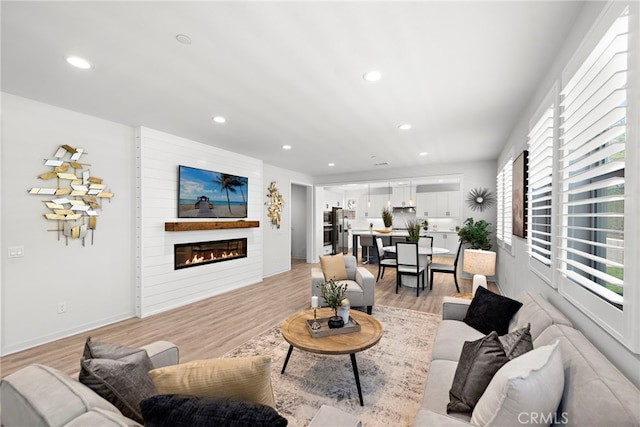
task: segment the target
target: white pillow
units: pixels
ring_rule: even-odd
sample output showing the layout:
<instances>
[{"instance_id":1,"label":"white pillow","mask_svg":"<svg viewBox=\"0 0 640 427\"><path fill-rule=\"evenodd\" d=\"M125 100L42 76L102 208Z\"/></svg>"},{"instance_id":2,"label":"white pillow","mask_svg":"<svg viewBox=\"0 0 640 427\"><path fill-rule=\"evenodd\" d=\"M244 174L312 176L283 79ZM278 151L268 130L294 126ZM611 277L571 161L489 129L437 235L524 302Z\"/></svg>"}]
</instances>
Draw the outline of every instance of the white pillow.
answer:
<instances>
[{"instance_id":1,"label":"white pillow","mask_svg":"<svg viewBox=\"0 0 640 427\"><path fill-rule=\"evenodd\" d=\"M556 417L556 412L563 394L564 382L564 370L558 340L555 344L536 348L510 361L501 367L494 376L472 412L471 424L478 426L497 426L531 424L544 424L549 425Z\"/></svg>"}]
</instances>

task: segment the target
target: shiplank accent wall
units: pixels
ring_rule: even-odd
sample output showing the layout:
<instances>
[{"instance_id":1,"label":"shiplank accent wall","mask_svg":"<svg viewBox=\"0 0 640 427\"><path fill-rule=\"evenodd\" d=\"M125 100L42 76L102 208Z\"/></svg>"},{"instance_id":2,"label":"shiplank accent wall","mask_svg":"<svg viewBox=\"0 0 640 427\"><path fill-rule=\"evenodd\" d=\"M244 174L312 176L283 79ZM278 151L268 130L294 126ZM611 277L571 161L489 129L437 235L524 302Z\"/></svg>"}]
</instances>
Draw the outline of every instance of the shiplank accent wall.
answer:
<instances>
[{"instance_id":1,"label":"shiplank accent wall","mask_svg":"<svg viewBox=\"0 0 640 427\"><path fill-rule=\"evenodd\" d=\"M137 243L136 266L136 314L141 318L261 281L263 274L263 256L262 227L186 231L178 233L165 231L165 222L202 222L203 218L177 219L178 199L178 166L182 165L219 172L248 177L248 221L261 220L263 205L263 162L259 160L151 129L142 127L137 129L136 142L137 159L136 172L137 183L136 206L136 239ZM247 257L222 263L215 263L187 269L174 270L174 244L203 241L248 238ZM237 219L212 219L212 221L237 221Z\"/></svg>"}]
</instances>

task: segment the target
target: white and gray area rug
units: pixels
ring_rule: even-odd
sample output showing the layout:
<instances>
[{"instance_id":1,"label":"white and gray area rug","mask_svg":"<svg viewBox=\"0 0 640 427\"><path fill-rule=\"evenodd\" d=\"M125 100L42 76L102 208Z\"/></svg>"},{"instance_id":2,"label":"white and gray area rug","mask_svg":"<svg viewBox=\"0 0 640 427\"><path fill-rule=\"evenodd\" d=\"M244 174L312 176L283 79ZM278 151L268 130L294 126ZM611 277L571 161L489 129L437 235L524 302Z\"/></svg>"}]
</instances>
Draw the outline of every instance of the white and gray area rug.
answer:
<instances>
[{"instance_id":1,"label":"white and gray area rug","mask_svg":"<svg viewBox=\"0 0 640 427\"><path fill-rule=\"evenodd\" d=\"M358 417L366 427L381 426L410 426L421 404L429 366L431 350L440 316L416 311L383 306L374 306L373 316L379 320L384 328L383 336L377 345L356 355L363 395L364 407L360 406L353 372L349 356L318 355L294 349L284 375L280 374L289 345L282 337L279 326L268 330L226 354L225 357L241 357L257 355L270 355L272 362L272 383L278 412L289 420L289 426L304 427L309 423L322 404L334 406Z\"/></svg>"}]
</instances>

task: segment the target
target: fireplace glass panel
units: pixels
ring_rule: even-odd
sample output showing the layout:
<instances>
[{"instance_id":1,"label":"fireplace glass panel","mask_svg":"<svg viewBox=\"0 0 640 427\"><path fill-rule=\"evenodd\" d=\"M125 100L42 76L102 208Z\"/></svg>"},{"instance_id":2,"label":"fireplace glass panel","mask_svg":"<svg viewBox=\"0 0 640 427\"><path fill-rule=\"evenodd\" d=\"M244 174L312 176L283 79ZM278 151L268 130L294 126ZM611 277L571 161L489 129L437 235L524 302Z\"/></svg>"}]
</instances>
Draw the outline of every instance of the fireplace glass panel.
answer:
<instances>
[{"instance_id":1,"label":"fireplace glass panel","mask_svg":"<svg viewBox=\"0 0 640 427\"><path fill-rule=\"evenodd\" d=\"M215 241L178 244L174 245L174 250L175 270L179 269L242 258L247 257L247 238L241 238L239 239L219 240Z\"/></svg>"}]
</instances>

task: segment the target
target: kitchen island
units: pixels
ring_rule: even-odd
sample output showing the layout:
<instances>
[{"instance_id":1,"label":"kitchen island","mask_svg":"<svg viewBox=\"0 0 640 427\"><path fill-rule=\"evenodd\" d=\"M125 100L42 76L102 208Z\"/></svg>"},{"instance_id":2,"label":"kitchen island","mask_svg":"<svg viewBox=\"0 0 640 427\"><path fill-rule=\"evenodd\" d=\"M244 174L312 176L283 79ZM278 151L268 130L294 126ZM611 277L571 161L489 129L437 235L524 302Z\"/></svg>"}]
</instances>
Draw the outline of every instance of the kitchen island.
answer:
<instances>
[{"instance_id":1,"label":"kitchen island","mask_svg":"<svg viewBox=\"0 0 640 427\"><path fill-rule=\"evenodd\" d=\"M408 237L408 231L405 229L394 229L390 231L375 230L365 230L351 229L352 241L352 252L355 257L357 263L359 240L360 236L383 237L383 246L392 246L391 241L391 237ZM422 230L420 236L430 236L434 237L433 246L445 248L449 250L449 254L455 254L457 250L458 242L457 232L454 230L437 230L439 231L430 230L426 231Z\"/></svg>"}]
</instances>

